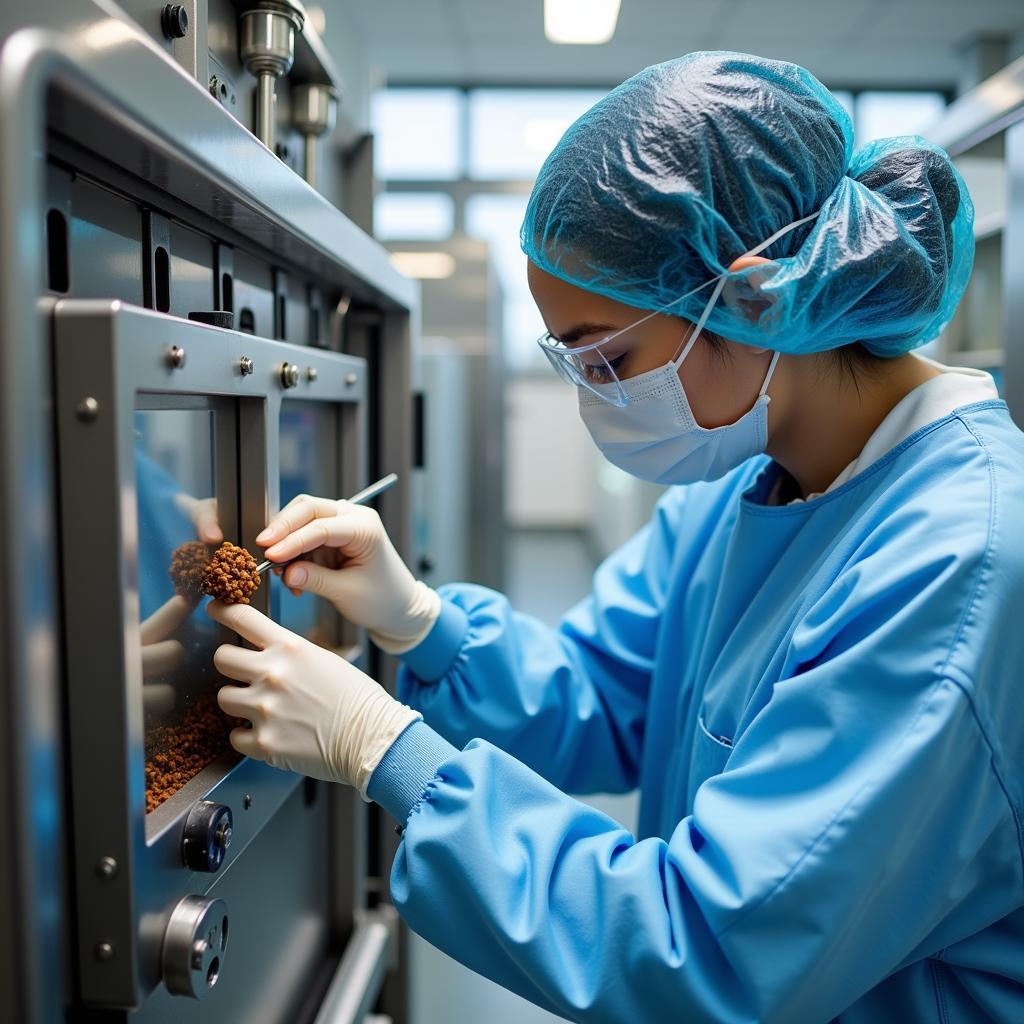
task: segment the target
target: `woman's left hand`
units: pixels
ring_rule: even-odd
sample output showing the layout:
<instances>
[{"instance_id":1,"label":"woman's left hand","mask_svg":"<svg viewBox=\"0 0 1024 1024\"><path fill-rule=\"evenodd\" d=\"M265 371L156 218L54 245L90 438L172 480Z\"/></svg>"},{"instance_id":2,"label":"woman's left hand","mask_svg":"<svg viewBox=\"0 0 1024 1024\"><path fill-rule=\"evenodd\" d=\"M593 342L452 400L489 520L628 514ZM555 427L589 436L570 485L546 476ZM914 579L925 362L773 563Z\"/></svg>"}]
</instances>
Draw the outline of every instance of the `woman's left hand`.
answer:
<instances>
[{"instance_id":1,"label":"woman's left hand","mask_svg":"<svg viewBox=\"0 0 1024 1024\"><path fill-rule=\"evenodd\" d=\"M251 606L211 602L207 609L211 617L257 647L256 651L229 644L219 646L214 657L215 668L224 676L248 686L223 686L217 695L220 706L225 713L251 721L252 727L232 730L230 743L241 753L280 768L329 781L341 781L356 786L363 795L375 768L392 744L420 714L394 700L382 687L344 659L290 632Z\"/></svg>"}]
</instances>

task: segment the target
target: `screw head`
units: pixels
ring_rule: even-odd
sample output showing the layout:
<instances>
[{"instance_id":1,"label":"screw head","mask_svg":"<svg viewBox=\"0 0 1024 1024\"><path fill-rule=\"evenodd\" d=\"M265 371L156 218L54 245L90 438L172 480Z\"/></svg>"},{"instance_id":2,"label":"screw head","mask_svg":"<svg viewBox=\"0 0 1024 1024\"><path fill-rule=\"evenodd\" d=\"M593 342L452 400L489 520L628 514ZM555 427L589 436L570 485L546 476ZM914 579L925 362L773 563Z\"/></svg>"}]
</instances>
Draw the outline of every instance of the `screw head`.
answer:
<instances>
[{"instance_id":1,"label":"screw head","mask_svg":"<svg viewBox=\"0 0 1024 1024\"><path fill-rule=\"evenodd\" d=\"M295 364L286 363L281 366L281 379L282 385L286 388L292 388L298 385L300 377L299 367Z\"/></svg>"},{"instance_id":2,"label":"screw head","mask_svg":"<svg viewBox=\"0 0 1024 1024\"><path fill-rule=\"evenodd\" d=\"M184 367L186 360L186 352L181 346L175 345L170 348L168 355L168 362L171 367L175 369L179 369Z\"/></svg>"},{"instance_id":3,"label":"screw head","mask_svg":"<svg viewBox=\"0 0 1024 1024\"><path fill-rule=\"evenodd\" d=\"M306 373L307 380L310 382L316 381L318 377L318 370L314 367L311 366L307 368Z\"/></svg>"},{"instance_id":4,"label":"screw head","mask_svg":"<svg viewBox=\"0 0 1024 1024\"><path fill-rule=\"evenodd\" d=\"M97 399L91 396L82 399L76 408L76 414L79 420L86 422L94 421L98 416L100 407Z\"/></svg>"},{"instance_id":5,"label":"screw head","mask_svg":"<svg viewBox=\"0 0 1024 1024\"><path fill-rule=\"evenodd\" d=\"M243 798L243 809L248 810L252 807L253 799L251 794L245 793Z\"/></svg>"},{"instance_id":6,"label":"screw head","mask_svg":"<svg viewBox=\"0 0 1024 1024\"><path fill-rule=\"evenodd\" d=\"M100 941L94 948L94 955L97 960L102 961L109 961L114 956L114 948L113 944L107 941Z\"/></svg>"},{"instance_id":7,"label":"screw head","mask_svg":"<svg viewBox=\"0 0 1024 1024\"><path fill-rule=\"evenodd\" d=\"M211 75L209 82L209 92L217 98L220 85L219 78L215 75Z\"/></svg>"},{"instance_id":8,"label":"screw head","mask_svg":"<svg viewBox=\"0 0 1024 1024\"><path fill-rule=\"evenodd\" d=\"M96 872L99 877L106 879L112 878L118 873L119 866L115 858L108 856L103 856L97 863L96 868Z\"/></svg>"},{"instance_id":9,"label":"screw head","mask_svg":"<svg viewBox=\"0 0 1024 1024\"><path fill-rule=\"evenodd\" d=\"M345 385L349 386L353 386L357 383L359 378L357 374L353 372L350 372L345 375L344 380Z\"/></svg>"},{"instance_id":10,"label":"screw head","mask_svg":"<svg viewBox=\"0 0 1024 1024\"><path fill-rule=\"evenodd\" d=\"M239 361L239 370L242 376L246 376L252 374L254 371L254 364L252 359L247 356L242 356Z\"/></svg>"}]
</instances>

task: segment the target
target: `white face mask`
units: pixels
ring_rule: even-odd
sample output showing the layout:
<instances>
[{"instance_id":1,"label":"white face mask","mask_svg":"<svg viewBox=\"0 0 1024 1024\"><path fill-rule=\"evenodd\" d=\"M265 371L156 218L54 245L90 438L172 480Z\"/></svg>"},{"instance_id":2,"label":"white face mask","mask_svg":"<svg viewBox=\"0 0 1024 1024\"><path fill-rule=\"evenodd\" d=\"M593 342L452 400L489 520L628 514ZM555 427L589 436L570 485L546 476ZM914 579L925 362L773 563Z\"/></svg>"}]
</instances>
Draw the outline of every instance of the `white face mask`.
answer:
<instances>
[{"instance_id":1,"label":"white face mask","mask_svg":"<svg viewBox=\"0 0 1024 1024\"><path fill-rule=\"evenodd\" d=\"M732 424L705 429L696 420L679 377L679 368L696 343L727 279L720 276L695 328L678 357L660 368L620 381L618 385L595 385L590 389L578 387L580 414L595 443L610 462L637 478L666 485L718 479L753 456L763 452L768 443L767 411L770 400L767 390L780 356L775 351L753 407ZM788 225L745 255L756 255L790 230L815 218L817 214ZM625 395L626 405L615 404L619 387Z\"/></svg>"}]
</instances>

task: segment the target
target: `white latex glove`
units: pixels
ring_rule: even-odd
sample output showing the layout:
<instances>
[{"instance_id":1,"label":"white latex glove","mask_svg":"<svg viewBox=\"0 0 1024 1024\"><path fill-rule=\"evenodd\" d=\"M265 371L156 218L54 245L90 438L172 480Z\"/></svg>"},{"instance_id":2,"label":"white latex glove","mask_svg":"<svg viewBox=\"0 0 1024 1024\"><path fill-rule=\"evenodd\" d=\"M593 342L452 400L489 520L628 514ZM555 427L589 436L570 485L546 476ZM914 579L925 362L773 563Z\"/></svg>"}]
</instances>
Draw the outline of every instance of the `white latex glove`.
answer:
<instances>
[{"instance_id":1,"label":"white latex glove","mask_svg":"<svg viewBox=\"0 0 1024 1024\"><path fill-rule=\"evenodd\" d=\"M276 562L286 562L306 552L318 551L318 561L293 562L284 572L284 583L294 590L313 592L331 601L344 618L369 630L375 643L389 653L398 654L414 648L430 631L440 612L440 598L428 585L415 579L391 543L378 514L371 509L341 501L300 495L281 510L256 539L256 543L266 548L266 558Z\"/></svg>"},{"instance_id":2,"label":"white latex glove","mask_svg":"<svg viewBox=\"0 0 1024 1024\"><path fill-rule=\"evenodd\" d=\"M190 518L196 531L197 539L209 544L220 544L224 539L223 532L219 523L217 501L215 497L199 499L180 491L174 498L174 502L179 509Z\"/></svg>"},{"instance_id":3,"label":"white latex glove","mask_svg":"<svg viewBox=\"0 0 1024 1024\"><path fill-rule=\"evenodd\" d=\"M220 674L249 686L223 686L217 700L225 713L250 720L252 727L232 730L230 741L238 752L277 767L328 781L341 781L356 786L365 799L367 785L382 757L408 725L422 716L390 696L379 684L340 657L299 637L248 605L225 605L217 600L206 607L210 616L257 647L255 651L228 644L218 647L213 661Z\"/></svg>"},{"instance_id":4,"label":"white latex glove","mask_svg":"<svg viewBox=\"0 0 1024 1024\"><path fill-rule=\"evenodd\" d=\"M167 712L177 701L177 690L170 684L151 681L177 670L184 662L184 649L182 644L172 636L188 618L195 606L177 594L140 623L140 639L142 647L143 693L144 705L147 711Z\"/></svg>"}]
</instances>

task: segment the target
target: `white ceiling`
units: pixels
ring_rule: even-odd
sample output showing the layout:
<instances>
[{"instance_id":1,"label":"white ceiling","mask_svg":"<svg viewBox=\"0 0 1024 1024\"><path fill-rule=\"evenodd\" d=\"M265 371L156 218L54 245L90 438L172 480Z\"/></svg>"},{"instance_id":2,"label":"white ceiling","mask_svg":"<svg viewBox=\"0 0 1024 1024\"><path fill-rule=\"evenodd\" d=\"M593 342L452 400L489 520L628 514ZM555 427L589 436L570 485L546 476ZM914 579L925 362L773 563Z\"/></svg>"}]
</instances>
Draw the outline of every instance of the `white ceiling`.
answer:
<instances>
[{"instance_id":1,"label":"white ceiling","mask_svg":"<svg viewBox=\"0 0 1024 1024\"><path fill-rule=\"evenodd\" d=\"M508 84L615 84L648 65L698 49L732 49L802 63L831 87L895 85L955 87L963 70L962 45L981 35L1004 34L1012 37L1010 57L1024 52L1024 0L673 0L623 0L616 36L604 46L561 46L548 43L543 36L542 0L321 0L331 19L344 18L361 38L369 66L386 81L403 83Z\"/></svg>"}]
</instances>

